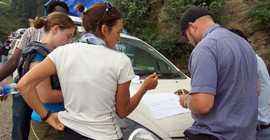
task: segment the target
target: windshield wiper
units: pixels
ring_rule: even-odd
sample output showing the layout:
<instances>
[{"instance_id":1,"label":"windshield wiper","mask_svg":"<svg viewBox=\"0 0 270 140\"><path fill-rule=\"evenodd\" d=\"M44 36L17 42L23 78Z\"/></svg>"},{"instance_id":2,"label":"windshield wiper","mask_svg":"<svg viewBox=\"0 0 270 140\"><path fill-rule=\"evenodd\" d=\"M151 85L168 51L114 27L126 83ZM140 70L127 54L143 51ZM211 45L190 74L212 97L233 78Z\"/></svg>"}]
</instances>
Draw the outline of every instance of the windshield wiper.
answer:
<instances>
[{"instance_id":1,"label":"windshield wiper","mask_svg":"<svg viewBox=\"0 0 270 140\"><path fill-rule=\"evenodd\" d=\"M157 74L160 74L159 78L166 79L172 79L177 78L184 79L188 78L179 71L176 73L163 73L157 72ZM141 77L146 77L152 74L154 72L135 72L135 74Z\"/></svg>"},{"instance_id":2,"label":"windshield wiper","mask_svg":"<svg viewBox=\"0 0 270 140\"><path fill-rule=\"evenodd\" d=\"M161 78L173 79L176 78L184 79L188 78L179 71L176 73L160 73L162 74L158 77Z\"/></svg>"},{"instance_id":3,"label":"windshield wiper","mask_svg":"<svg viewBox=\"0 0 270 140\"><path fill-rule=\"evenodd\" d=\"M135 74L141 77L146 77L152 74L151 72L135 72Z\"/></svg>"}]
</instances>

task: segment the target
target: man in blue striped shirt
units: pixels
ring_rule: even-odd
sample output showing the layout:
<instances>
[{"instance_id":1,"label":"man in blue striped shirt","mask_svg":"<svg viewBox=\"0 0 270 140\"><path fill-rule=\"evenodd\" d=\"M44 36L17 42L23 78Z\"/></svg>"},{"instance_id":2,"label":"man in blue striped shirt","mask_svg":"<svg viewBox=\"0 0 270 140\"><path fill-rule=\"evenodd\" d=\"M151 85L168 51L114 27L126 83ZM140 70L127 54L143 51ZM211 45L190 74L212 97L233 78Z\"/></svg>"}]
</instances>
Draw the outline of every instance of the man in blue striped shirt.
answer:
<instances>
[{"instance_id":1,"label":"man in blue striped shirt","mask_svg":"<svg viewBox=\"0 0 270 140\"><path fill-rule=\"evenodd\" d=\"M181 17L180 21L181 31L180 42L188 42L195 47L191 54L189 64L189 70L191 74L191 89L189 93L180 95L180 103L182 106L191 110L192 116L195 121L193 125L189 129L184 132L185 136L188 140L203 139L241 140L254 140L256 136L257 110L258 104L258 79L256 55L249 43L239 36L222 27L214 22L208 10L202 7L195 6L186 10Z\"/></svg>"}]
</instances>

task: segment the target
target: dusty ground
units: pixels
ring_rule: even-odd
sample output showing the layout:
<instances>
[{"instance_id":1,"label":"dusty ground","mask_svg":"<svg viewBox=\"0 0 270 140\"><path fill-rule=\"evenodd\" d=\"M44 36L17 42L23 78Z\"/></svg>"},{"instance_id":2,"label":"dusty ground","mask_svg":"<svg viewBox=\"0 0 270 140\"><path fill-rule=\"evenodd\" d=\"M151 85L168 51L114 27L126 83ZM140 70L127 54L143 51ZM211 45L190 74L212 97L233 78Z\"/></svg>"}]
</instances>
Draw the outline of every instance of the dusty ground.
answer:
<instances>
[{"instance_id":1,"label":"dusty ground","mask_svg":"<svg viewBox=\"0 0 270 140\"><path fill-rule=\"evenodd\" d=\"M10 96L6 101L2 102L0 102L0 140L11 140L12 124L12 96ZM12 77L8 77L7 79L7 83L12 83Z\"/></svg>"}]
</instances>

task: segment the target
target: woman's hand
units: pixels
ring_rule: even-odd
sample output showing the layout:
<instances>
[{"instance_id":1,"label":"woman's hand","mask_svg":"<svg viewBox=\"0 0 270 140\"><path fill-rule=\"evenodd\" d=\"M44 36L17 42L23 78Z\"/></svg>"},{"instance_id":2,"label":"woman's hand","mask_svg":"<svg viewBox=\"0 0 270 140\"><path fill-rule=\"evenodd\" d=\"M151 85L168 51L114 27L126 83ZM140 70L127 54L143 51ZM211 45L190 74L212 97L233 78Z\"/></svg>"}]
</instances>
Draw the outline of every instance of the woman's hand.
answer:
<instances>
[{"instance_id":1,"label":"woman's hand","mask_svg":"<svg viewBox=\"0 0 270 140\"><path fill-rule=\"evenodd\" d=\"M46 122L56 129L59 130L63 131L65 127L58 119L58 113L52 113L48 118L46 121Z\"/></svg>"},{"instance_id":2,"label":"woman's hand","mask_svg":"<svg viewBox=\"0 0 270 140\"><path fill-rule=\"evenodd\" d=\"M130 99L130 96L129 89L131 80L127 82L122 84L118 84L116 96L116 109L117 115L121 118L123 118L127 116L136 108L144 94L149 90L156 88L156 87L158 83L158 76L160 76L155 74L157 73L154 73L146 78L140 88L135 95L133 95Z\"/></svg>"},{"instance_id":3,"label":"woman's hand","mask_svg":"<svg viewBox=\"0 0 270 140\"><path fill-rule=\"evenodd\" d=\"M158 83L158 77L160 76L155 74L157 73L154 73L152 74L145 79L142 85L142 87L146 90L148 90L155 89Z\"/></svg>"}]
</instances>

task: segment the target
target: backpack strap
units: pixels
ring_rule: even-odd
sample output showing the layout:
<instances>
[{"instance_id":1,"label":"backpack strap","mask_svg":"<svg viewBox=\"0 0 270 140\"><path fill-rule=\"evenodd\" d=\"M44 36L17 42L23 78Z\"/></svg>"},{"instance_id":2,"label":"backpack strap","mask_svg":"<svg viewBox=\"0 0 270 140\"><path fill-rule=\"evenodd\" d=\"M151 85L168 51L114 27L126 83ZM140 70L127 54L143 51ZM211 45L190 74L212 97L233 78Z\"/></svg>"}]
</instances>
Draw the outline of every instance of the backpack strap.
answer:
<instances>
[{"instance_id":1,"label":"backpack strap","mask_svg":"<svg viewBox=\"0 0 270 140\"><path fill-rule=\"evenodd\" d=\"M29 70L30 65L33 58L34 59L36 56L36 52L40 53L43 57L46 57L50 52L50 50L48 49L42 44L38 42L30 42L25 48L22 53L19 61L17 69L18 73L18 77L14 78L16 79L13 81L17 83Z\"/></svg>"},{"instance_id":2,"label":"backpack strap","mask_svg":"<svg viewBox=\"0 0 270 140\"><path fill-rule=\"evenodd\" d=\"M23 51L20 58L19 64L17 69L18 71L18 75L15 79L14 82L18 83L18 82L21 78L22 77L29 71L30 65L32 61L36 56L36 52L37 52L42 55L40 56L46 57L50 52L50 50L48 49L42 44L38 42L31 42ZM61 88L58 76L56 74L51 76L51 81L52 89L56 89L61 90Z\"/></svg>"}]
</instances>

